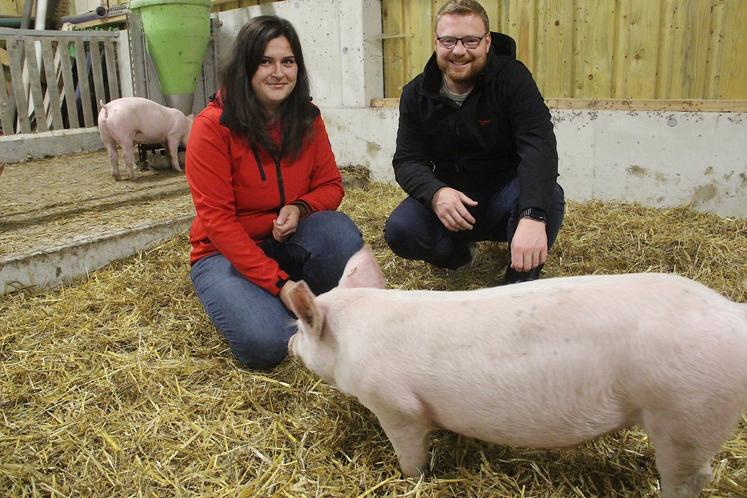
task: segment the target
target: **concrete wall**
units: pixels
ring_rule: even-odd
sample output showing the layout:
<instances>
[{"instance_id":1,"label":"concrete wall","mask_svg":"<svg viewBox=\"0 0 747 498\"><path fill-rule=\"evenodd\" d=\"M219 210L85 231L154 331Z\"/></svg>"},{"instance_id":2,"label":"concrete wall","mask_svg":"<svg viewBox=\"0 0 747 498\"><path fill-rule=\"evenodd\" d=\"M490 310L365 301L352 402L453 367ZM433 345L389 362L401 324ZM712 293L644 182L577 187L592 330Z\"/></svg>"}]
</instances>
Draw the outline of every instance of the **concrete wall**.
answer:
<instances>
[{"instance_id":1,"label":"concrete wall","mask_svg":"<svg viewBox=\"0 0 747 498\"><path fill-rule=\"evenodd\" d=\"M297 30L302 43L304 59L310 74L311 92L315 103L322 107L367 107L371 99L383 97L383 68L381 36L381 0L295 0L277 2L216 13L220 26L215 38L216 53L221 60L229 54L235 37L242 26L251 18L261 15L276 15L288 19Z\"/></svg>"},{"instance_id":2,"label":"concrete wall","mask_svg":"<svg viewBox=\"0 0 747 498\"><path fill-rule=\"evenodd\" d=\"M654 207L667 207L690 205L697 209L727 216L747 217L747 113L736 113L551 110L558 142L560 181L565 190L567 198L579 201L593 199L635 202ZM350 109L326 107L323 112L338 163L342 165L363 165L370 169L373 180L394 181L391 159L394 152L398 114L398 109Z\"/></svg>"},{"instance_id":3,"label":"concrete wall","mask_svg":"<svg viewBox=\"0 0 747 498\"><path fill-rule=\"evenodd\" d=\"M74 153L95 151L104 148L97 128L81 128L79 129L71 129L55 130L30 134L0 135L0 163L17 163L41 158Z\"/></svg>"}]
</instances>

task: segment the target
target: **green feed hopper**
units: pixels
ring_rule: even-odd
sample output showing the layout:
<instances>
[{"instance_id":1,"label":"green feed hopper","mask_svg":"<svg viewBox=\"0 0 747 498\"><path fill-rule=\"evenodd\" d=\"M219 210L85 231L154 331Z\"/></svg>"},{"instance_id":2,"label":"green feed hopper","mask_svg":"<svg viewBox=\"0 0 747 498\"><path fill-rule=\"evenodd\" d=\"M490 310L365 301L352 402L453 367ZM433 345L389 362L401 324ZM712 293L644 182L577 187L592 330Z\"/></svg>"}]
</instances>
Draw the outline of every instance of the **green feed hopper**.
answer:
<instances>
[{"instance_id":1,"label":"green feed hopper","mask_svg":"<svg viewBox=\"0 0 747 498\"><path fill-rule=\"evenodd\" d=\"M162 93L168 106L178 109L187 114L192 112L193 102L197 79L200 73L210 34L210 0L132 0L128 8L140 17L149 53L154 63L158 76Z\"/></svg>"}]
</instances>

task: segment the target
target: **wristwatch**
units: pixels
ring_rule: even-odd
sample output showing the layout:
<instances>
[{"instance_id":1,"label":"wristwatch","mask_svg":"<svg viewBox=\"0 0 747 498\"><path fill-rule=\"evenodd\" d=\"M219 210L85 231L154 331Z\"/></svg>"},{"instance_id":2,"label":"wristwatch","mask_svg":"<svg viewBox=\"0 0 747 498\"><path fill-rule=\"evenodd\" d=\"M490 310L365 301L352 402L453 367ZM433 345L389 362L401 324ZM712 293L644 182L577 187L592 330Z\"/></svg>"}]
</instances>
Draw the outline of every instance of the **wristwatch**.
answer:
<instances>
[{"instance_id":1,"label":"wristwatch","mask_svg":"<svg viewBox=\"0 0 747 498\"><path fill-rule=\"evenodd\" d=\"M519 214L519 218L529 218L538 221L540 221L546 224L547 220L545 213L542 209L529 207L522 210Z\"/></svg>"}]
</instances>

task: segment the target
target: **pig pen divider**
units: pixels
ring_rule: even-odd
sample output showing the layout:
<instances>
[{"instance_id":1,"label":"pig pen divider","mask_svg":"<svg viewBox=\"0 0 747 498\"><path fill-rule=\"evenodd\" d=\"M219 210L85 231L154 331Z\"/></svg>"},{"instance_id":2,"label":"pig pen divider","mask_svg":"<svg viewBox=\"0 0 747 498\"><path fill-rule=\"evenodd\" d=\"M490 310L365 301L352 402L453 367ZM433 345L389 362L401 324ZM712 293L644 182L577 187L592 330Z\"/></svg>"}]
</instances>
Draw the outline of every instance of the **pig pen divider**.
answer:
<instances>
[{"instance_id":1,"label":"pig pen divider","mask_svg":"<svg viewBox=\"0 0 747 498\"><path fill-rule=\"evenodd\" d=\"M119 73L117 63L119 33L103 31L66 31L20 30L0 28L0 42L7 47L9 58L9 67L1 66L3 79L0 89L0 121L3 135L21 134L95 126L98 100L108 101L119 97L121 93Z\"/></svg>"}]
</instances>

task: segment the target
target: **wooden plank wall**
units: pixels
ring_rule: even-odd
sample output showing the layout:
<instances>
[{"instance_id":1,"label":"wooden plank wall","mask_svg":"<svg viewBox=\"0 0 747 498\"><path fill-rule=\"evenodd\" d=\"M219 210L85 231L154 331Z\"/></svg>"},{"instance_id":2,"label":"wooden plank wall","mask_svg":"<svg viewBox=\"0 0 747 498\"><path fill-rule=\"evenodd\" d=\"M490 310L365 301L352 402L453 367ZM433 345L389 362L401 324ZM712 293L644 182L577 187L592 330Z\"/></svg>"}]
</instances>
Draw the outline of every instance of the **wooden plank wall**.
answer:
<instances>
[{"instance_id":1,"label":"wooden plank wall","mask_svg":"<svg viewBox=\"0 0 747 498\"><path fill-rule=\"evenodd\" d=\"M747 0L482 0L491 22L491 30L509 34L517 41L519 58L533 73L545 98L628 99L747 99L747 65L744 60L747 49ZM433 29L436 12L446 0L382 0L383 17L385 97L399 98L402 86L419 73L433 50Z\"/></svg>"}]
</instances>

